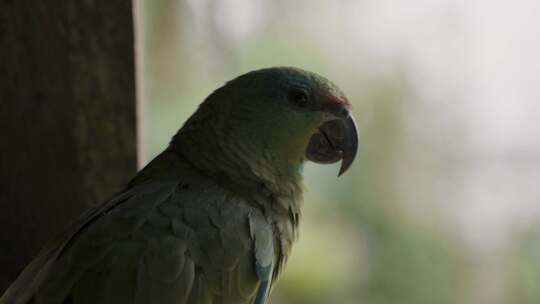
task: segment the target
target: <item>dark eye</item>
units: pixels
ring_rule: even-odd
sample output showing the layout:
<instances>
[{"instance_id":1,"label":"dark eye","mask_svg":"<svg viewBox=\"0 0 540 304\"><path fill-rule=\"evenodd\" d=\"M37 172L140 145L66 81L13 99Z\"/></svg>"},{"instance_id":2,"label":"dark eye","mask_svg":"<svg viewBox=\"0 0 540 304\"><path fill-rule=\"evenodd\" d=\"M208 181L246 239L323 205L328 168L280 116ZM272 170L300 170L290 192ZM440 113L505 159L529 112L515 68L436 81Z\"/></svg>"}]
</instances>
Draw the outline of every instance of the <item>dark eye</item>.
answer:
<instances>
[{"instance_id":1,"label":"dark eye","mask_svg":"<svg viewBox=\"0 0 540 304\"><path fill-rule=\"evenodd\" d=\"M307 91L303 89L297 88L295 88L291 90L289 95L290 99L296 106L301 107L306 107L309 103L309 99Z\"/></svg>"}]
</instances>

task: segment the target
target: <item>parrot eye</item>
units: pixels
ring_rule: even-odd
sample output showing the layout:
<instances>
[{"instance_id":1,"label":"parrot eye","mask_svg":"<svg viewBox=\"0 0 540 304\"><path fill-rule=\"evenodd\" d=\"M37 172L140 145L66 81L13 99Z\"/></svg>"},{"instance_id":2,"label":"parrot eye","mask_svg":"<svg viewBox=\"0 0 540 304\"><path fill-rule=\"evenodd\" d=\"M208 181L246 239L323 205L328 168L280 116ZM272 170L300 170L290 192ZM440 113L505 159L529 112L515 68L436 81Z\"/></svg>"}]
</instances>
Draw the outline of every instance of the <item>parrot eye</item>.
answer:
<instances>
[{"instance_id":1,"label":"parrot eye","mask_svg":"<svg viewBox=\"0 0 540 304\"><path fill-rule=\"evenodd\" d=\"M289 96L290 99L292 103L299 107L305 107L309 104L309 99L308 94L306 90L301 88L295 88L290 91Z\"/></svg>"}]
</instances>

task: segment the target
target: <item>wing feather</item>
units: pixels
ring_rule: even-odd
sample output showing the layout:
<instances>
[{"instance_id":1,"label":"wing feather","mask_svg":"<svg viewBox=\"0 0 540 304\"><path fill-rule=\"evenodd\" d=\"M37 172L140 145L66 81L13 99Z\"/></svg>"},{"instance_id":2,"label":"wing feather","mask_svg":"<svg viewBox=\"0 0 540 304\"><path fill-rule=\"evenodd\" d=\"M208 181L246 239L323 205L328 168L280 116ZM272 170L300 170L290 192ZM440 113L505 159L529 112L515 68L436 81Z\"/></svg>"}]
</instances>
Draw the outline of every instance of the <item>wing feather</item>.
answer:
<instances>
[{"instance_id":1,"label":"wing feather","mask_svg":"<svg viewBox=\"0 0 540 304\"><path fill-rule=\"evenodd\" d=\"M177 180L147 182L137 185L114 197L106 203L89 211L78 221L71 226L71 230L55 241L43 251L35 261L31 263L0 300L1 304L24 304L29 303L66 304L158 303L162 304L225 303L265 303L272 278L274 247L271 227L266 221L261 211L237 198L232 198L214 184L202 183L189 189Z\"/></svg>"}]
</instances>

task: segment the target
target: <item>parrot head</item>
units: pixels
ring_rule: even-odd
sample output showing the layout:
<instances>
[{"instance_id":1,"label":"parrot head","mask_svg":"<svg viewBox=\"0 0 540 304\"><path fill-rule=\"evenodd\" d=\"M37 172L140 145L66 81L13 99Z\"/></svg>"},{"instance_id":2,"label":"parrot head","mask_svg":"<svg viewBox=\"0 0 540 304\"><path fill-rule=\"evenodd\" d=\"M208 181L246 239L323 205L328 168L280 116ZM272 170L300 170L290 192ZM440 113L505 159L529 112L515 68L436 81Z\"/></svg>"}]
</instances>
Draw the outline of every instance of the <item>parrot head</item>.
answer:
<instances>
[{"instance_id":1,"label":"parrot head","mask_svg":"<svg viewBox=\"0 0 540 304\"><path fill-rule=\"evenodd\" d=\"M338 176L343 174L353 163L358 147L358 136L356 124L351 112L351 107L346 97L338 87L325 78L314 73L291 67L276 67L253 71L240 76L228 82L209 96L201 105L198 110L186 123L177 136L178 141L184 141L182 150L194 150L194 145L186 145L185 142L196 142L204 138L204 144L213 152L200 166L210 167L207 163L212 162L211 170L215 170L215 166L222 167L221 171L226 170L241 171L243 167L259 175L264 175L264 167L277 168L277 176L283 176L299 170L305 160L326 164L342 161ZM189 130L206 130L206 136ZM187 154L205 154L198 150Z\"/></svg>"},{"instance_id":2,"label":"parrot head","mask_svg":"<svg viewBox=\"0 0 540 304\"><path fill-rule=\"evenodd\" d=\"M254 135L262 141L267 141L267 148L274 150L294 151L299 149L303 150L303 158L316 163L334 163L341 160L341 165L338 176L344 173L351 165L354 160L358 146L358 139L357 128L348 100L340 89L327 79L314 73L296 68L286 67L257 70L240 76L227 84L234 92L236 87L245 94L243 98L237 99L238 107L250 107L256 109L259 115L252 115L253 120L249 125L250 130L255 131Z\"/></svg>"}]
</instances>

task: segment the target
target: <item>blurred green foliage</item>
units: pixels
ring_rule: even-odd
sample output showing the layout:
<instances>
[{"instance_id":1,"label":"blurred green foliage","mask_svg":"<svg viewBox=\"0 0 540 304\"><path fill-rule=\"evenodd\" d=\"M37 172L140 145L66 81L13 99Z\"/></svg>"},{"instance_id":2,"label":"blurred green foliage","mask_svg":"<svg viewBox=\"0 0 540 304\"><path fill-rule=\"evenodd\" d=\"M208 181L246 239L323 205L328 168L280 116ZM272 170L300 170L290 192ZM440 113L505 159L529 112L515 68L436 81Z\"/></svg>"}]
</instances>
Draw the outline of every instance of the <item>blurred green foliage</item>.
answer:
<instances>
[{"instance_id":1,"label":"blurred green foliage","mask_svg":"<svg viewBox=\"0 0 540 304\"><path fill-rule=\"evenodd\" d=\"M514 303L527 304L540 303L540 231L528 231L518 234L516 238L515 252L509 253L506 265L509 275L507 276L509 289L508 298L508 303L512 302Z\"/></svg>"}]
</instances>

